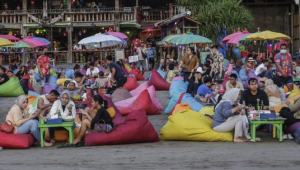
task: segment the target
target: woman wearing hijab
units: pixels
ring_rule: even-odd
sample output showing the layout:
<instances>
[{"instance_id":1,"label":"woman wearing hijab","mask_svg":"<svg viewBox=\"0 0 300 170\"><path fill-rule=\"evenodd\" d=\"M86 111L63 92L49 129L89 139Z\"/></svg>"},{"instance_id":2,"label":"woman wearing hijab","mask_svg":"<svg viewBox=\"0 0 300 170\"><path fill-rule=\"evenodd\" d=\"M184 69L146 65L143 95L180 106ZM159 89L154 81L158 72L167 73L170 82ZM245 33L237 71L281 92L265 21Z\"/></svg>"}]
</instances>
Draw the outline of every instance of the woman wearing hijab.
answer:
<instances>
[{"instance_id":1,"label":"woman wearing hijab","mask_svg":"<svg viewBox=\"0 0 300 170\"><path fill-rule=\"evenodd\" d=\"M274 83L272 79L268 79L265 83L265 91L269 99L270 107L278 106L282 104L282 100L281 93L278 87Z\"/></svg>"},{"instance_id":2,"label":"woman wearing hijab","mask_svg":"<svg viewBox=\"0 0 300 170\"><path fill-rule=\"evenodd\" d=\"M14 134L24 134L31 133L37 141L38 142L40 142L40 132L38 126L39 122L36 120L34 119L36 118L38 114L36 113L32 114L29 116L25 116L24 110L27 106L28 104L28 100L25 95L22 95L18 97L16 101L16 104L12 106L6 117L6 121L11 121L13 126L14 126ZM47 142L44 142L44 146L52 146L52 144Z\"/></svg>"},{"instance_id":3,"label":"woman wearing hijab","mask_svg":"<svg viewBox=\"0 0 300 170\"><path fill-rule=\"evenodd\" d=\"M233 130L234 129L235 130L233 142L243 142L247 141L243 138L243 130L244 130L245 135L247 128L243 129L244 123L244 117L246 116L240 116L245 114L245 112L241 112L241 110L245 108L244 107L243 105L239 105L235 107L234 107L238 102L241 97L240 90L236 88L233 88L224 94L221 101L218 104L215 109L214 119L213 124L212 126L214 131L221 132L229 132Z\"/></svg>"},{"instance_id":4,"label":"woman wearing hijab","mask_svg":"<svg viewBox=\"0 0 300 170\"><path fill-rule=\"evenodd\" d=\"M60 100L56 100L52 106L50 113L51 117L53 117L57 115L59 111L60 111L62 119L75 119L76 113L75 105L74 102L70 100L70 93L68 90L64 90L60 96ZM54 136L54 131L59 129L60 130L66 130L63 128L49 128L49 133L51 141L51 143L55 143ZM73 128L77 127L76 126L76 124L74 122Z\"/></svg>"},{"instance_id":5,"label":"woman wearing hijab","mask_svg":"<svg viewBox=\"0 0 300 170\"><path fill-rule=\"evenodd\" d=\"M281 81L278 79L280 78L274 77L272 79L275 85L279 88L281 96L282 102L285 102L287 100L285 94L284 89L283 89Z\"/></svg>"}]
</instances>

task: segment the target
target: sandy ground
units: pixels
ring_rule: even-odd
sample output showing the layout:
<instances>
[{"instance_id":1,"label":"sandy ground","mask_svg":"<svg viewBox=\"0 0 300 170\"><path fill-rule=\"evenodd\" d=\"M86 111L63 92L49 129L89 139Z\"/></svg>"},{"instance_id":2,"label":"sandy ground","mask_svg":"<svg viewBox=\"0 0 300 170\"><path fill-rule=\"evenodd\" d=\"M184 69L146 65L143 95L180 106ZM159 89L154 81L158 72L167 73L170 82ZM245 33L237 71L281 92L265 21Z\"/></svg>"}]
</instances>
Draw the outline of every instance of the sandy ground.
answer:
<instances>
[{"instance_id":1,"label":"sandy ground","mask_svg":"<svg viewBox=\"0 0 300 170\"><path fill-rule=\"evenodd\" d=\"M22 150L13 150L5 149L0 152L0 170L33 170L37 169L74 170L82 170L109 169L113 170L120 169L124 170L131 169L156 169L160 170L171 169L205 169L209 170L216 169L233 169L246 170L261 169L280 170L284 169L289 170L298 170L300 165L299 153L300 149L299 145L292 141L284 141L281 143L276 139L271 139L271 134L259 133L258 136L262 138L262 142L252 143L241 143L201 142L179 141L162 141L155 143L149 143L87 147L77 148L57 149L57 147L63 143L57 143L54 147L46 148L33 148ZM4 121L6 115L16 98L0 98L0 124ZM167 121L167 115L160 115L148 116L158 134ZM166 107L169 101L167 90L161 92L157 92L157 96L162 105ZM39 87L35 86L36 90Z\"/></svg>"}]
</instances>

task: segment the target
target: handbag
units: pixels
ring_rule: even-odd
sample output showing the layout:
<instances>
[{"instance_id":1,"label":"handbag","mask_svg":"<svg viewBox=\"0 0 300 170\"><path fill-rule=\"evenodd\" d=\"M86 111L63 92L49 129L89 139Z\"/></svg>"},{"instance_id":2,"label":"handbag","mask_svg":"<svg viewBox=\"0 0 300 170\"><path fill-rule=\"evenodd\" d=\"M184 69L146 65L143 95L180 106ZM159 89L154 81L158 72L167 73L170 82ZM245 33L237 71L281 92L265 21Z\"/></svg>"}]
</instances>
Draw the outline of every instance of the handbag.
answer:
<instances>
[{"instance_id":1,"label":"handbag","mask_svg":"<svg viewBox=\"0 0 300 170\"><path fill-rule=\"evenodd\" d=\"M109 132L111 129L108 128L108 124L106 124L104 120L100 119L102 120L99 120L99 122L95 123L94 127L94 131L97 132Z\"/></svg>"},{"instance_id":2,"label":"handbag","mask_svg":"<svg viewBox=\"0 0 300 170\"><path fill-rule=\"evenodd\" d=\"M6 121L5 122L1 124L0 129L1 131L6 133L11 134L14 132L14 127L12 122L8 120ZM10 124L8 124L9 121Z\"/></svg>"},{"instance_id":3,"label":"handbag","mask_svg":"<svg viewBox=\"0 0 300 170\"><path fill-rule=\"evenodd\" d=\"M143 52L142 51L142 56L145 60L147 57L147 55Z\"/></svg>"}]
</instances>

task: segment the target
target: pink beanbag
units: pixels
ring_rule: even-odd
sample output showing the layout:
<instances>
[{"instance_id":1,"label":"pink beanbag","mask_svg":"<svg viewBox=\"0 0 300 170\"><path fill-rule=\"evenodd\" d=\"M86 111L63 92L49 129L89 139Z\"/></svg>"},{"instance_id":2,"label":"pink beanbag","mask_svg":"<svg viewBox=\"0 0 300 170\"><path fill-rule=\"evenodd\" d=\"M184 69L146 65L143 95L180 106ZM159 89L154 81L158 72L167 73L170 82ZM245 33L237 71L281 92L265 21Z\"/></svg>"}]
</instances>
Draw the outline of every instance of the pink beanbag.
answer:
<instances>
[{"instance_id":1,"label":"pink beanbag","mask_svg":"<svg viewBox=\"0 0 300 170\"><path fill-rule=\"evenodd\" d=\"M131 95L133 96L137 96L138 95L143 91L149 87L149 86L148 82L145 82L140 85L135 89L131 91L130 92Z\"/></svg>"},{"instance_id":2,"label":"pink beanbag","mask_svg":"<svg viewBox=\"0 0 300 170\"><path fill-rule=\"evenodd\" d=\"M142 74L141 74L139 69L132 69L129 73L129 75L132 74L135 76L138 81L144 81L145 79Z\"/></svg>"},{"instance_id":3,"label":"pink beanbag","mask_svg":"<svg viewBox=\"0 0 300 170\"><path fill-rule=\"evenodd\" d=\"M120 110L127 110L130 106L130 104L134 102L137 99L138 95L138 93L135 97L134 95L133 97L126 100L120 101L115 103L115 106ZM147 88L148 92L150 95L151 100L154 105L160 110L164 110L163 106L160 103L156 96L156 92L154 86L151 86Z\"/></svg>"},{"instance_id":4,"label":"pink beanbag","mask_svg":"<svg viewBox=\"0 0 300 170\"><path fill-rule=\"evenodd\" d=\"M104 95L101 95L103 99L107 101L108 103L108 107L113 107L115 110L115 118L114 116L113 121L114 125L116 125L120 124L124 122L124 120L119 110L118 109L111 100L111 99Z\"/></svg>"},{"instance_id":5,"label":"pink beanbag","mask_svg":"<svg viewBox=\"0 0 300 170\"><path fill-rule=\"evenodd\" d=\"M131 91L135 89L139 86L139 84L136 79L137 78L132 77L128 77L127 80L128 81L124 84L123 88L128 89L126 90Z\"/></svg>"},{"instance_id":6,"label":"pink beanbag","mask_svg":"<svg viewBox=\"0 0 300 170\"><path fill-rule=\"evenodd\" d=\"M122 101L121 101L117 103L123 102L122 107L120 106L122 105L117 105L119 106L118 109L119 109L121 114L123 115L127 115L133 111L136 110L141 110L147 112L145 113L149 115L156 114L160 114L160 110L154 105L152 101L149 93L147 89L140 93L137 98L129 104L129 105L126 103ZM127 105L123 105L126 104L127 104Z\"/></svg>"},{"instance_id":7,"label":"pink beanbag","mask_svg":"<svg viewBox=\"0 0 300 170\"><path fill-rule=\"evenodd\" d=\"M0 132L0 147L3 147L5 149L24 149L28 148L33 144L35 140L32 135L33 134L8 134L1 131Z\"/></svg>"},{"instance_id":8,"label":"pink beanbag","mask_svg":"<svg viewBox=\"0 0 300 170\"><path fill-rule=\"evenodd\" d=\"M126 117L125 122L117 126L116 129L109 133L103 133L99 132L95 133L89 133L84 136L85 145L88 146L104 145L123 144L135 143L150 142L158 142L159 140L158 135L153 126L149 121L147 116L144 111L134 111L131 113Z\"/></svg>"},{"instance_id":9,"label":"pink beanbag","mask_svg":"<svg viewBox=\"0 0 300 170\"><path fill-rule=\"evenodd\" d=\"M184 80L184 78L180 76L176 77L175 76L172 80L172 81L177 80Z\"/></svg>"},{"instance_id":10,"label":"pink beanbag","mask_svg":"<svg viewBox=\"0 0 300 170\"><path fill-rule=\"evenodd\" d=\"M161 77L159 73L158 73L156 69L153 69L151 76L150 81L148 82L150 86L153 85L157 91L168 90L169 90L170 86L170 83L169 83Z\"/></svg>"}]
</instances>

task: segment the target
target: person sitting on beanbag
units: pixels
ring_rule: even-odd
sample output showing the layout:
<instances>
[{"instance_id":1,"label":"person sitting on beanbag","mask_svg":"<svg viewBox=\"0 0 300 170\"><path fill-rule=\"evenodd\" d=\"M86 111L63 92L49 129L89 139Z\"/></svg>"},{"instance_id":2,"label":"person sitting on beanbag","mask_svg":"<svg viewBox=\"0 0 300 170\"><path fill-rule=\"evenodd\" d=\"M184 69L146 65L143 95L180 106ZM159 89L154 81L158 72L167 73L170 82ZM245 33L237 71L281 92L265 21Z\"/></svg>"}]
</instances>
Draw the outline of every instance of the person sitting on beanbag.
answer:
<instances>
[{"instance_id":1,"label":"person sitting on beanbag","mask_svg":"<svg viewBox=\"0 0 300 170\"><path fill-rule=\"evenodd\" d=\"M246 125L244 126L246 122L247 117L245 115L245 110L241 110L245 108L245 106L243 105L239 105L235 107L240 99L241 97L240 89L234 88L225 93L222 98L222 99L217 105L215 108L214 120L212 126L213 130L217 132L229 132L235 129L233 142L243 142L247 141L243 138L243 133L247 139L251 138L248 133L248 129Z\"/></svg>"},{"instance_id":2,"label":"person sitting on beanbag","mask_svg":"<svg viewBox=\"0 0 300 170\"><path fill-rule=\"evenodd\" d=\"M83 138L87 130L88 129L89 129L93 132L96 132L94 128L96 123L97 123L101 120L103 120L102 124L103 123L104 123L106 128L104 132L106 132L110 131L113 127L113 123L112 119L110 115L106 109L108 108L108 102L105 100L99 95L95 95L93 98L92 104L93 108L95 108L97 109L97 113L95 114L92 108L87 107L85 110L80 110L83 115L82 118L82 122L79 133L76 139L74 139L73 144L76 146L83 146L84 144L84 142L80 142Z\"/></svg>"},{"instance_id":3,"label":"person sitting on beanbag","mask_svg":"<svg viewBox=\"0 0 300 170\"><path fill-rule=\"evenodd\" d=\"M202 83L202 68L200 67L198 67L195 74L193 73L190 74L189 79L189 83L187 89L187 93L189 93L194 97L197 93L197 91L199 87ZM194 76L194 77L191 76L195 75Z\"/></svg>"},{"instance_id":4,"label":"person sitting on beanbag","mask_svg":"<svg viewBox=\"0 0 300 170\"><path fill-rule=\"evenodd\" d=\"M57 76L57 78L58 78L56 82L56 87L54 88L61 92L65 90L66 88L67 90L67 86L68 84L71 80L72 79L67 79L65 75L61 73L60 72Z\"/></svg>"},{"instance_id":5,"label":"person sitting on beanbag","mask_svg":"<svg viewBox=\"0 0 300 170\"><path fill-rule=\"evenodd\" d=\"M212 83L212 78L210 76L206 76L204 79L204 83L198 87L197 93L194 98L202 105L204 106L206 105L210 105L216 103L215 98L214 100L214 95L210 89L210 87Z\"/></svg>"},{"instance_id":6,"label":"person sitting on beanbag","mask_svg":"<svg viewBox=\"0 0 300 170\"><path fill-rule=\"evenodd\" d=\"M106 82L108 81L107 78L104 77L104 73L105 72L101 71L99 72L99 76L96 80L96 82L101 86L99 87L104 86L105 86Z\"/></svg>"},{"instance_id":7,"label":"person sitting on beanbag","mask_svg":"<svg viewBox=\"0 0 300 170\"><path fill-rule=\"evenodd\" d=\"M38 126L39 122L36 120L35 119L38 115L38 113L31 114L31 115L24 113L24 109L26 108L28 104L28 100L26 96L24 95L22 95L18 97L16 101L16 104L12 106L6 117L6 121L10 121L14 127L14 134L24 134L31 133L39 144L41 139L40 132ZM44 146L52 146L52 143L44 142Z\"/></svg>"},{"instance_id":8,"label":"person sitting on beanbag","mask_svg":"<svg viewBox=\"0 0 300 170\"><path fill-rule=\"evenodd\" d=\"M172 63L169 64L169 69L166 80L168 83L171 83L174 77L175 77L174 64Z\"/></svg>"}]
</instances>

